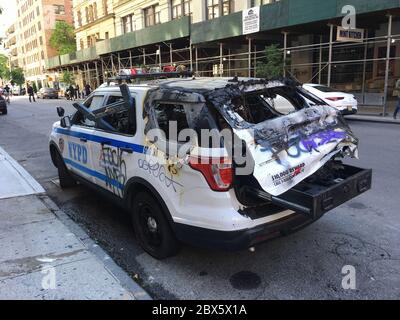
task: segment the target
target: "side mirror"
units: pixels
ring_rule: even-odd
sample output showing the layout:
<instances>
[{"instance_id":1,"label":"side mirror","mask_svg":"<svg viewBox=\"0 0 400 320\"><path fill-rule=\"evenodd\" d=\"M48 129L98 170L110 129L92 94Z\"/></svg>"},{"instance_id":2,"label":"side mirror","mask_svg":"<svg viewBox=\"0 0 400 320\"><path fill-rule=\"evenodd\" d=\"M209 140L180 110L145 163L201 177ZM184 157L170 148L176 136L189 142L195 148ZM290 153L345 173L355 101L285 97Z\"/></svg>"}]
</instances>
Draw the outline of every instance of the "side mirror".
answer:
<instances>
[{"instance_id":1,"label":"side mirror","mask_svg":"<svg viewBox=\"0 0 400 320\"><path fill-rule=\"evenodd\" d=\"M65 112L64 108L60 107L57 107L57 113L59 117L63 117L65 113Z\"/></svg>"},{"instance_id":2,"label":"side mirror","mask_svg":"<svg viewBox=\"0 0 400 320\"><path fill-rule=\"evenodd\" d=\"M70 128L71 126L71 121L69 116L64 116L66 117L62 117L60 121L60 123L61 127L66 128Z\"/></svg>"}]
</instances>

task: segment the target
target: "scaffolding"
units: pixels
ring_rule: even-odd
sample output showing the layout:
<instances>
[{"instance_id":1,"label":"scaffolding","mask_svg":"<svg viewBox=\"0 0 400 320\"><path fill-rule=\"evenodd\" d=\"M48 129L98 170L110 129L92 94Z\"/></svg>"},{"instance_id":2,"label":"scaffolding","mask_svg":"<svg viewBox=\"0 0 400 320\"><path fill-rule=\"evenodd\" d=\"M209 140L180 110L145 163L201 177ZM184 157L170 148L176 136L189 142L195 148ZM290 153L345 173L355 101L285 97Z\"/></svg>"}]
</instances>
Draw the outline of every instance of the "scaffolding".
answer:
<instances>
[{"instance_id":1,"label":"scaffolding","mask_svg":"<svg viewBox=\"0 0 400 320\"><path fill-rule=\"evenodd\" d=\"M64 70L72 71L83 84L89 83L93 87L97 87L109 77L116 76L123 69L144 68L161 71L168 66L185 66L188 70L192 70L196 76L232 76L257 77L257 65L265 59L265 47L269 44L277 43L282 53L283 61L283 74L294 78L303 83L312 82L332 86L342 91L354 92L361 104L366 104L371 101L382 107L382 114L386 114L390 91L394 85L396 76L400 75L400 68L395 68L396 62L400 57L400 50L396 50L396 45L400 40L400 34L393 32L393 15L387 15L387 32L383 35L368 35L368 29L362 42L339 42L334 40L334 24L325 25L326 32L306 35L285 30L280 33L278 41L265 42L260 35L228 39L224 41L192 45L190 38L178 39L100 56L98 60L80 63L74 66L63 67ZM308 36L309 40L302 43L297 38ZM378 98L372 99L373 95Z\"/></svg>"}]
</instances>

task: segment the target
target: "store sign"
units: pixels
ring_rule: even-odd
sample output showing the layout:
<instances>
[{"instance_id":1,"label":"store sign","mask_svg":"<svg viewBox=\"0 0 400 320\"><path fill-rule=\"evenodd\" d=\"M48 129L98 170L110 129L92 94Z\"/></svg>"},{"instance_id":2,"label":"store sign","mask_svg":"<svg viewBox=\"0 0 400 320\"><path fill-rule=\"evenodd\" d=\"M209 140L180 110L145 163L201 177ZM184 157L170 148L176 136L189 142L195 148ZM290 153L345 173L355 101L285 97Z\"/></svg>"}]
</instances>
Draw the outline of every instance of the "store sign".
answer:
<instances>
[{"instance_id":1,"label":"store sign","mask_svg":"<svg viewBox=\"0 0 400 320\"><path fill-rule=\"evenodd\" d=\"M337 41L340 42L363 42L364 38L364 29L347 29L338 26L337 29Z\"/></svg>"},{"instance_id":2,"label":"store sign","mask_svg":"<svg viewBox=\"0 0 400 320\"><path fill-rule=\"evenodd\" d=\"M245 10L243 10L242 15L242 31L243 35L259 32L260 30L260 7L255 7Z\"/></svg>"}]
</instances>

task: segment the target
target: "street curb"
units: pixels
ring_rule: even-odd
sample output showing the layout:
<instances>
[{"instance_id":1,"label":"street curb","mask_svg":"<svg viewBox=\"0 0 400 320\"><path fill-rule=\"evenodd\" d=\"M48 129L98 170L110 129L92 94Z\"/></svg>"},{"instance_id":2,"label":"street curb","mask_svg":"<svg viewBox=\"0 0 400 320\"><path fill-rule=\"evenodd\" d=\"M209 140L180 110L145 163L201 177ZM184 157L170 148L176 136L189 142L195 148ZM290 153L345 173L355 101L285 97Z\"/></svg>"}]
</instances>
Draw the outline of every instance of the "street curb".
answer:
<instances>
[{"instance_id":1,"label":"street curb","mask_svg":"<svg viewBox=\"0 0 400 320\"><path fill-rule=\"evenodd\" d=\"M90 238L88 234L65 213L46 195L37 195L39 199L43 202L48 209L52 211L61 222L73 233L80 239L87 248L87 250L97 257L104 264L106 269L117 279L120 285L130 292L134 296L136 300L152 300L151 296L141 287L120 267L113 260L95 241Z\"/></svg>"},{"instance_id":2,"label":"street curb","mask_svg":"<svg viewBox=\"0 0 400 320\"><path fill-rule=\"evenodd\" d=\"M389 119L377 119L366 116L349 116L344 118L347 120L362 122L383 123L390 124L395 124L400 125L400 121L399 120Z\"/></svg>"}]
</instances>

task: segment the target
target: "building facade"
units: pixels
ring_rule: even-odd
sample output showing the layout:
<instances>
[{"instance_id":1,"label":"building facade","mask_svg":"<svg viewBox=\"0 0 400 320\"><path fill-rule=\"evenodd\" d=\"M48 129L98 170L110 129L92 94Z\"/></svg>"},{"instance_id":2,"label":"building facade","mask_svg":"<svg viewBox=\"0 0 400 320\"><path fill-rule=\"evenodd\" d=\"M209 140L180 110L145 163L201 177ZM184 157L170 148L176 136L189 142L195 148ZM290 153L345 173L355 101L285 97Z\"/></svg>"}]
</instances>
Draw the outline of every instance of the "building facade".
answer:
<instances>
[{"instance_id":1,"label":"building facade","mask_svg":"<svg viewBox=\"0 0 400 320\"><path fill-rule=\"evenodd\" d=\"M72 24L72 0L17 0L17 20L15 24L15 50L19 59L15 63L24 70L25 77L27 82L34 83L38 89L44 86L53 86L56 79L54 73L46 70L45 64L45 60L58 55L56 49L50 46L49 41L57 21L65 21Z\"/></svg>"},{"instance_id":2,"label":"building facade","mask_svg":"<svg viewBox=\"0 0 400 320\"><path fill-rule=\"evenodd\" d=\"M89 82L94 88L109 76L118 73L120 69L138 66L158 67L183 64L201 76L256 76L258 63L265 57L265 47L272 44L278 44L285 62L284 73L302 82L312 82L324 84L359 95L359 100L364 103L373 101L376 105L386 105L387 100L391 100L395 81L400 77L400 66L398 62L400 55L400 2L396 0L382 0L378 1L358 0L263 0L149 0L145 1L115 0L75 0L73 9L76 29L78 52L50 59L47 66L50 70L71 70L82 83ZM246 10L254 7L258 17L255 30L246 31L244 27ZM356 28L349 35L345 28L349 20L353 20L352 11Z\"/></svg>"},{"instance_id":3,"label":"building facade","mask_svg":"<svg viewBox=\"0 0 400 320\"><path fill-rule=\"evenodd\" d=\"M17 43L17 39L16 24L12 24L6 31L5 49L7 50L7 54L9 58L9 64L10 68L14 68L19 66L18 55Z\"/></svg>"}]
</instances>

